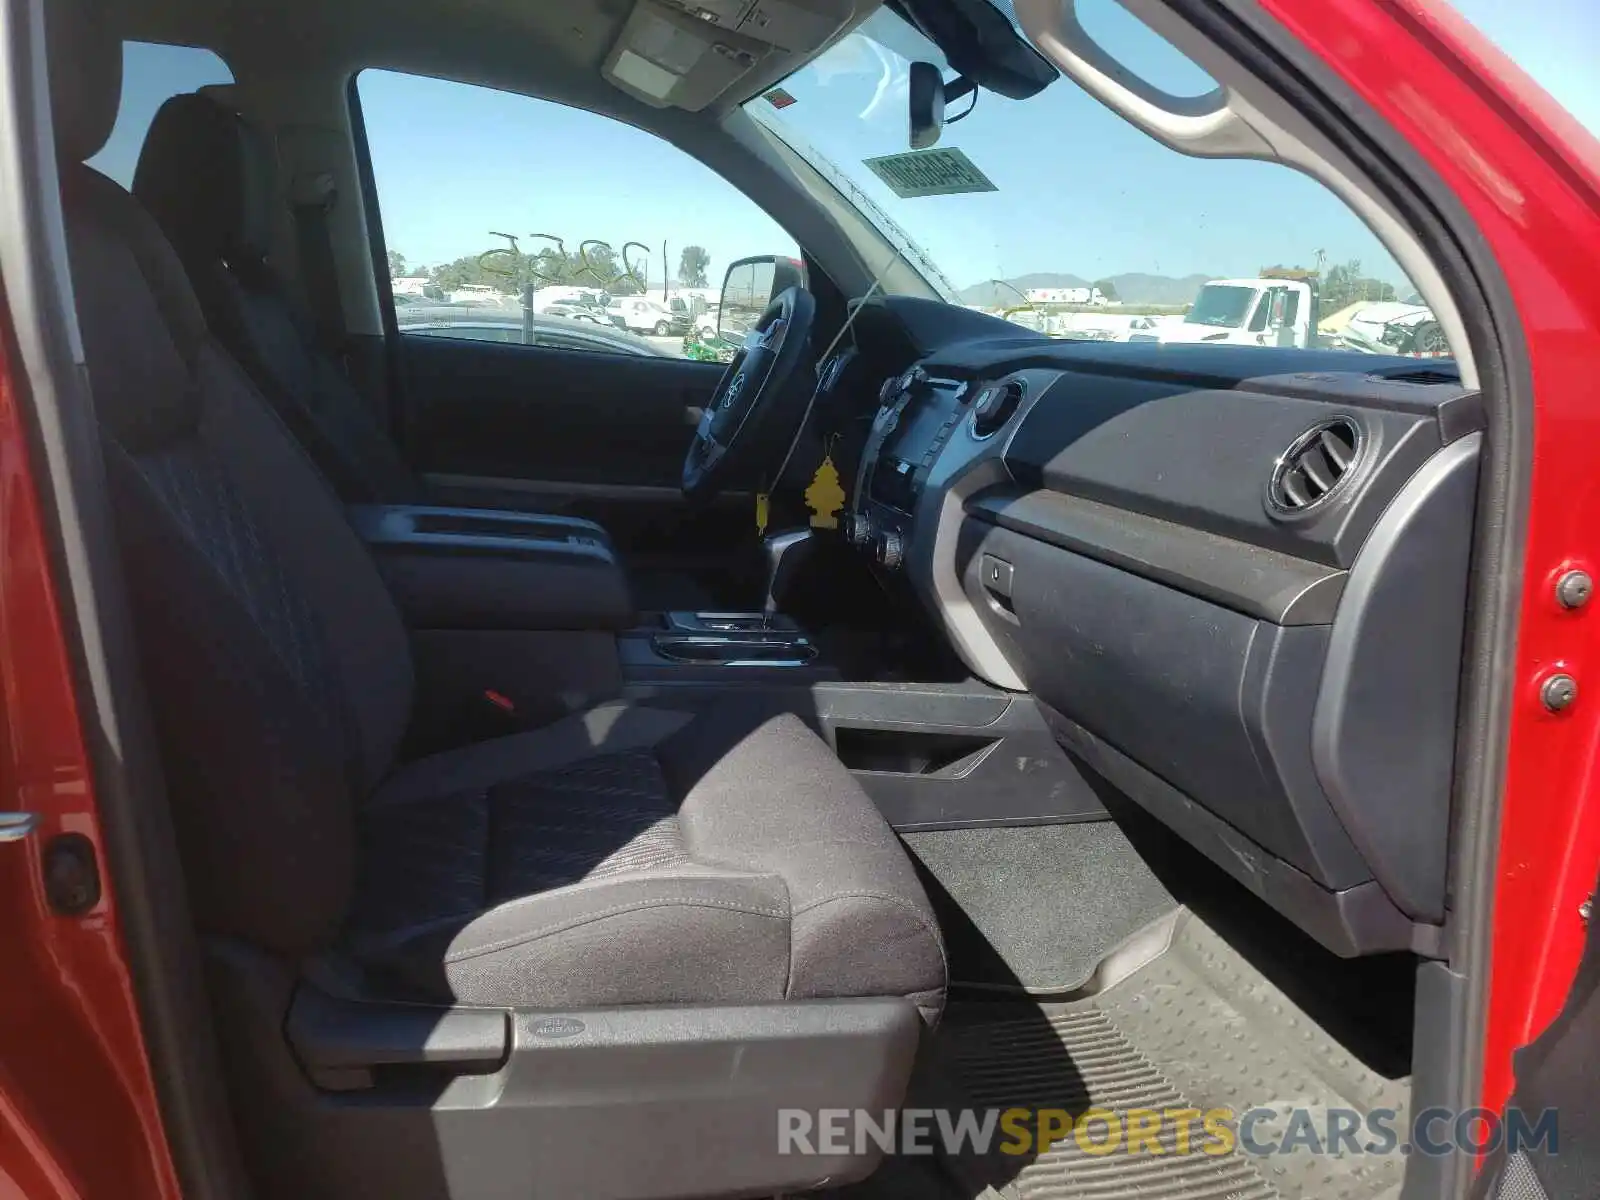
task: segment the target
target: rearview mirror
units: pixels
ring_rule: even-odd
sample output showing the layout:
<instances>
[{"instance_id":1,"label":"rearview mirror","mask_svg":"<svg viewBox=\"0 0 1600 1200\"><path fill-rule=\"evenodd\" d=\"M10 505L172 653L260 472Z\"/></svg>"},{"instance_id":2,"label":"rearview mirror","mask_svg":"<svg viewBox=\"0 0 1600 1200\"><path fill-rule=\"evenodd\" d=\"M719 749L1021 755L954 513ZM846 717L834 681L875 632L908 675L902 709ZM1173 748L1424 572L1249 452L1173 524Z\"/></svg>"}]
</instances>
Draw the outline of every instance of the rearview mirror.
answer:
<instances>
[{"instance_id":1,"label":"rearview mirror","mask_svg":"<svg viewBox=\"0 0 1600 1200\"><path fill-rule=\"evenodd\" d=\"M938 143L945 120L945 90L941 70L931 62L910 62L908 85L909 144L911 149L925 149Z\"/></svg>"},{"instance_id":2,"label":"rearview mirror","mask_svg":"<svg viewBox=\"0 0 1600 1200\"><path fill-rule=\"evenodd\" d=\"M718 337L729 340L742 339L755 324L775 296L790 287L805 285L804 263L785 256L758 256L735 261L729 267L725 276L718 314Z\"/></svg>"},{"instance_id":3,"label":"rearview mirror","mask_svg":"<svg viewBox=\"0 0 1600 1200\"><path fill-rule=\"evenodd\" d=\"M965 76L959 76L946 83L937 64L915 61L909 64L908 90L909 146L914 150L930 148L938 142L944 125L958 121L971 112L970 108L947 120L946 112L948 105L974 93L977 85Z\"/></svg>"}]
</instances>

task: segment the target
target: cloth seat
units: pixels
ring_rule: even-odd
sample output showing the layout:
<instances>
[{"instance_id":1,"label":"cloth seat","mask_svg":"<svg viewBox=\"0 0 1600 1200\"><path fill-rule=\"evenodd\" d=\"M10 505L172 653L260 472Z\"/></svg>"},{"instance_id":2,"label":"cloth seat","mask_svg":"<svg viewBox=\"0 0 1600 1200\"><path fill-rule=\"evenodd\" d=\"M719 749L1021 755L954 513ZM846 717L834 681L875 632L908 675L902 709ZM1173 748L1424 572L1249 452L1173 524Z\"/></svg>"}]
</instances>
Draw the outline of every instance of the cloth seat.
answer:
<instances>
[{"instance_id":1,"label":"cloth seat","mask_svg":"<svg viewBox=\"0 0 1600 1200\"><path fill-rule=\"evenodd\" d=\"M128 192L83 164L106 142L118 108L121 50L106 12L85 0L57 0L47 10L52 98L71 274L124 576L193 909L202 930L248 941L292 963L335 950L352 952L397 997L514 1006L782 1000L816 996L906 996L935 1018L946 976L929 902L891 830L829 749L794 716L757 714L736 700L699 710L611 704L547 729L408 764L396 763L415 688L407 631L368 551L348 523L343 505L248 377L212 337L182 265L156 224Z\"/></svg>"},{"instance_id":2,"label":"cloth seat","mask_svg":"<svg viewBox=\"0 0 1600 1200\"><path fill-rule=\"evenodd\" d=\"M133 179L133 195L160 226L181 260L211 331L251 377L339 494L351 503L429 503L428 491L376 414L321 343L311 321L271 265L269 254L278 184L271 143L222 100L204 92L171 96L156 113L143 143Z\"/></svg>"},{"instance_id":3,"label":"cloth seat","mask_svg":"<svg viewBox=\"0 0 1600 1200\"><path fill-rule=\"evenodd\" d=\"M362 813L364 860L348 942L358 959L418 994L467 1002L561 1008L589 1004L752 1002L861 995L905 995L932 1021L942 1004L945 966L938 926L905 853L866 797L826 746L792 714L761 717L730 701L702 711L610 704L544 729L442 755L404 767L381 786Z\"/></svg>"}]
</instances>

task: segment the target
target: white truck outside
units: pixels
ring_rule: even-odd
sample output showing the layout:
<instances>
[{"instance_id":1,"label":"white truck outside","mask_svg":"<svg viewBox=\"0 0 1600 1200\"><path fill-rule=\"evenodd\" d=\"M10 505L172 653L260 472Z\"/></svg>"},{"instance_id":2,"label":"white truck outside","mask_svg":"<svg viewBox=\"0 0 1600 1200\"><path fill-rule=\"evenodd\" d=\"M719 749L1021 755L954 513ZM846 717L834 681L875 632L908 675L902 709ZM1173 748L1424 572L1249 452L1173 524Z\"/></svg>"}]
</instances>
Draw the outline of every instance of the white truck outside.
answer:
<instances>
[{"instance_id":1,"label":"white truck outside","mask_svg":"<svg viewBox=\"0 0 1600 1200\"><path fill-rule=\"evenodd\" d=\"M1311 284L1295 279L1260 278L1211 280L1203 285L1188 313L1181 320L1161 325L1157 335L1162 343L1204 343L1296 347L1305 348L1314 344L1316 298Z\"/></svg>"}]
</instances>

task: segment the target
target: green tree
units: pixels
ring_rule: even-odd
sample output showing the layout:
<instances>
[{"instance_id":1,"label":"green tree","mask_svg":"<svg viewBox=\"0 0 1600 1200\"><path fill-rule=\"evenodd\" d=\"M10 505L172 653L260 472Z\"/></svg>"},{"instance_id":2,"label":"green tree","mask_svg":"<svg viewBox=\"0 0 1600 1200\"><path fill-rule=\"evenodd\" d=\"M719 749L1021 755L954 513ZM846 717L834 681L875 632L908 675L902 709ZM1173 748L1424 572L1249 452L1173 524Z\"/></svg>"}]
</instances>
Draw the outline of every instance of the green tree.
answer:
<instances>
[{"instance_id":1,"label":"green tree","mask_svg":"<svg viewBox=\"0 0 1600 1200\"><path fill-rule=\"evenodd\" d=\"M707 270L711 258L703 247L696 245L688 245L681 252L678 276L681 284L686 287L707 287Z\"/></svg>"},{"instance_id":2,"label":"green tree","mask_svg":"<svg viewBox=\"0 0 1600 1200\"><path fill-rule=\"evenodd\" d=\"M523 256L507 249L486 257L482 255L469 255L438 266L433 273L433 280L442 291L448 292L469 284L487 285L506 294L514 294L521 286Z\"/></svg>"},{"instance_id":3,"label":"green tree","mask_svg":"<svg viewBox=\"0 0 1600 1200\"><path fill-rule=\"evenodd\" d=\"M387 253L388 268L391 279L405 276L407 272L406 257L396 250L390 249Z\"/></svg>"},{"instance_id":4,"label":"green tree","mask_svg":"<svg viewBox=\"0 0 1600 1200\"><path fill-rule=\"evenodd\" d=\"M1330 268L1321 288L1321 307L1325 315L1337 312L1353 303L1391 301L1397 297L1394 286L1382 280L1362 275L1360 259L1352 259Z\"/></svg>"},{"instance_id":5,"label":"green tree","mask_svg":"<svg viewBox=\"0 0 1600 1200\"><path fill-rule=\"evenodd\" d=\"M571 272L570 283L608 289L617 286L616 278L620 272L616 252L610 245L602 242L596 242L583 245Z\"/></svg>"},{"instance_id":6,"label":"green tree","mask_svg":"<svg viewBox=\"0 0 1600 1200\"><path fill-rule=\"evenodd\" d=\"M570 256L553 247L545 247L530 258L530 267L536 287L567 283L572 273L573 264Z\"/></svg>"},{"instance_id":7,"label":"green tree","mask_svg":"<svg viewBox=\"0 0 1600 1200\"><path fill-rule=\"evenodd\" d=\"M1119 296L1114 283L1109 279L1103 279L1093 284L1093 288L1098 289L1107 301L1115 303L1119 301Z\"/></svg>"}]
</instances>

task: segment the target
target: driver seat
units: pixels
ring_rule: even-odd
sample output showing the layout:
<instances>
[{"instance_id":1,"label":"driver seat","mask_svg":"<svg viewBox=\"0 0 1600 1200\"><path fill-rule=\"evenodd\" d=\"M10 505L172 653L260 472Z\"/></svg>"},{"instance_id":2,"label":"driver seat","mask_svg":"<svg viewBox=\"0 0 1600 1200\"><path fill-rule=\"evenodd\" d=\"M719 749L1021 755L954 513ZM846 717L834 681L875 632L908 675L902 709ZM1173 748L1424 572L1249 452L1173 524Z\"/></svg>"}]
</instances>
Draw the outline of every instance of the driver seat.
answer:
<instances>
[{"instance_id":1,"label":"driver seat","mask_svg":"<svg viewBox=\"0 0 1600 1200\"><path fill-rule=\"evenodd\" d=\"M213 89L171 97L159 109L149 129L135 171L132 193L159 225L182 263L211 332L243 368L342 499L349 504L440 504L319 336L314 324L269 261L274 201L279 194L274 155L268 140ZM678 571L629 573L635 604L642 612L715 608L717 603L707 590Z\"/></svg>"},{"instance_id":2,"label":"driver seat","mask_svg":"<svg viewBox=\"0 0 1600 1200\"><path fill-rule=\"evenodd\" d=\"M161 105L149 129L135 169L132 194L159 225L182 262L212 333L245 369L342 498L349 503L429 504L427 487L319 338L313 324L269 262L274 198L279 194L271 149L263 135L214 95L199 92L174 96Z\"/></svg>"}]
</instances>

